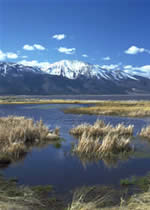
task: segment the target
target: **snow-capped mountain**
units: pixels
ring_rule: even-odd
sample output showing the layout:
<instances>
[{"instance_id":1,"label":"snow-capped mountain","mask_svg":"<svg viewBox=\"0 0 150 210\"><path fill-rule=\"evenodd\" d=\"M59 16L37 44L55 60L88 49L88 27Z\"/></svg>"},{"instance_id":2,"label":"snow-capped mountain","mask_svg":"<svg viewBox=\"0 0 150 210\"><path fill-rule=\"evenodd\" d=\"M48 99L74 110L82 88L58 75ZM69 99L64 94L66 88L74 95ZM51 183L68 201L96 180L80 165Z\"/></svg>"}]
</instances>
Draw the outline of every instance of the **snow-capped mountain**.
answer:
<instances>
[{"instance_id":1,"label":"snow-capped mountain","mask_svg":"<svg viewBox=\"0 0 150 210\"><path fill-rule=\"evenodd\" d=\"M46 68L41 68L34 66L27 66L17 63L12 63L0 62L0 94L32 94L36 95L41 94L118 94L141 93L150 93L150 79L136 74L131 75L131 74L125 71L117 69L115 70L109 70L102 68L98 65L93 65L79 61L72 61L65 60L48 65Z\"/></svg>"},{"instance_id":2,"label":"snow-capped mountain","mask_svg":"<svg viewBox=\"0 0 150 210\"><path fill-rule=\"evenodd\" d=\"M50 66L46 69L44 69L45 72L50 74L53 75L62 76L71 79L76 79L82 76L83 76L89 79L97 78L97 79L116 80L126 79L128 78L136 80L136 78L130 74L121 70L109 70L101 68L99 65L91 65L91 64L80 61L75 61L77 60L71 61L67 60L63 60L58 62L48 65Z\"/></svg>"},{"instance_id":3,"label":"snow-capped mountain","mask_svg":"<svg viewBox=\"0 0 150 210\"><path fill-rule=\"evenodd\" d=\"M40 73L44 73L41 71L42 70L37 67L26 66L26 67L23 65L15 63L12 63L0 62L0 75L4 77L10 74L12 74L14 76L20 76L18 75L25 72Z\"/></svg>"}]
</instances>

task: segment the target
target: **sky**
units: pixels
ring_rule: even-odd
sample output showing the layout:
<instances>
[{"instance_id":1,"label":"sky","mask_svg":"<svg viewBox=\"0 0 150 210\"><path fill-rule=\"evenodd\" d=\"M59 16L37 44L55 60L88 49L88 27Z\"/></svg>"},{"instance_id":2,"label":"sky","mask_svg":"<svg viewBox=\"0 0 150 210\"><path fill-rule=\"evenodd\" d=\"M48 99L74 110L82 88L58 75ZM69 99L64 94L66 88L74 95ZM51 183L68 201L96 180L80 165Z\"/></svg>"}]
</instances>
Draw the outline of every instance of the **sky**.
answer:
<instances>
[{"instance_id":1,"label":"sky","mask_svg":"<svg viewBox=\"0 0 150 210\"><path fill-rule=\"evenodd\" d=\"M150 70L150 0L0 0L0 61L17 62L32 65L46 65L64 59L85 61L94 64L98 64L109 69L118 68L123 68L133 70L137 68L146 70Z\"/></svg>"}]
</instances>

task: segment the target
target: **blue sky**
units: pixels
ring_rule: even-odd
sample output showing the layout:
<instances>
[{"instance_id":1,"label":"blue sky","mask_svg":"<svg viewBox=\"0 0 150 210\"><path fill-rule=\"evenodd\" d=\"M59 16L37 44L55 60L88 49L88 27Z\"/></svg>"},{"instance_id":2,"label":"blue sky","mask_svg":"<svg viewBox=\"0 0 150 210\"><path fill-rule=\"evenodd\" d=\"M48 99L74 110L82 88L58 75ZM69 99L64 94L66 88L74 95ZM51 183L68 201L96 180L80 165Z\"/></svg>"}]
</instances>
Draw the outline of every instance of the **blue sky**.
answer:
<instances>
[{"instance_id":1,"label":"blue sky","mask_svg":"<svg viewBox=\"0 0 150 210\"><path fill-rule=\"evenodd\" d=\"M0 60L15 62L31 62L34 64L41 62L52 63L64 59L74 60L75 59L101 65L108 67L113 65L124 66L132 69L137 67L142 68L146 66L150 70L150 0L0 0Z\"/></svg>"}]
</instances>

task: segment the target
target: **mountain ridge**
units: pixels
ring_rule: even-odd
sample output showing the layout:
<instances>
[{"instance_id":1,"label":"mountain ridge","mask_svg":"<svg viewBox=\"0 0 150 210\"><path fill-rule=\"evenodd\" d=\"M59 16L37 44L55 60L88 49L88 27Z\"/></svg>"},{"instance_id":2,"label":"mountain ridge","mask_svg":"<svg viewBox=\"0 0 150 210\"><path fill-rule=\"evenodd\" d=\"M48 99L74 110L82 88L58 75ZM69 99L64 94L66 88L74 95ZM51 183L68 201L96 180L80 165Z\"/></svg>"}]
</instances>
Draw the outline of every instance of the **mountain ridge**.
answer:
<instances>
[{"instance_id":1,"label":"mountain ridge","mask_svg":"<svg viewBox=\"0 0 150 210\"><path fill-rule=\"evenodd\" d=\"M42 68L30 66L26 66L18 63L14 63L0 62L0 94L64 94L118 94L141 93L148 93L150 90L150 79L137 75L133 75L119 69L113 70L102 69L99 65L94 65L80 61L74 61L62 60L62 61L51 64L46 69L42 70Z\"/></svg>"}]
</instances>

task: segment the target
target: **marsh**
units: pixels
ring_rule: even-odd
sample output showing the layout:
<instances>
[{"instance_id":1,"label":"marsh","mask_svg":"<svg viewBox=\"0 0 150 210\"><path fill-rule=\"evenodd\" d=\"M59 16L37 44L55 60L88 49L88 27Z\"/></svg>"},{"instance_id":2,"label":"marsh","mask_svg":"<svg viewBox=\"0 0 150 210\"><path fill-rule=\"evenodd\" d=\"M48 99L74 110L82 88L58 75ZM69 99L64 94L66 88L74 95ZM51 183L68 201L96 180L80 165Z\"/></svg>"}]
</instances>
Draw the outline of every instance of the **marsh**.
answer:
<instances>
[{"instance_id":1,"label":"marsh","mask_svg":"<svg viewBox=\"0 0 150 210\"><path fill-rule=\"evenodd\" d=\"M148 163L150 159L149 155L150 145L148 141L141 141L139 140L133 142L139 150L136 154L130 156L130 158L125 160L117 160L117 164L111 165L111 161L107 160L102 160L87 162L86 167L82 164L82 160L77 156L72 154L72 145L77 143L77 140L68 133L70 129L80 124L85 123L93 124L97 119L104 120L105 123L110 123L115 126L123 122L127 126L131 124L134 125L134 137L141 129L141 128L149 124L150 118L136 118L120 117L89 115L84 115L64 114L62 109L71 107L73 106L68 104L51 104L47 105L0 105L0 117L9 115L24 116L28 118L32 118L36 121L42 119L44 124L49 128L53 129L56 127L60 127L60 135L63 139L61 145L49 145L42 148L34 148L20 161L11 165L3 171L6 177L17 177L20 184L35 185L43 185L50 184L54 185L56 190L58 193L67 192L73 188L84 185L107 184L118 184L119 180L134 175L143 175L150 170L149 164ZM88 105L72 105L80 108ZM110 167L104 162L110 163Z\"/></svg>"}]
</instances>

